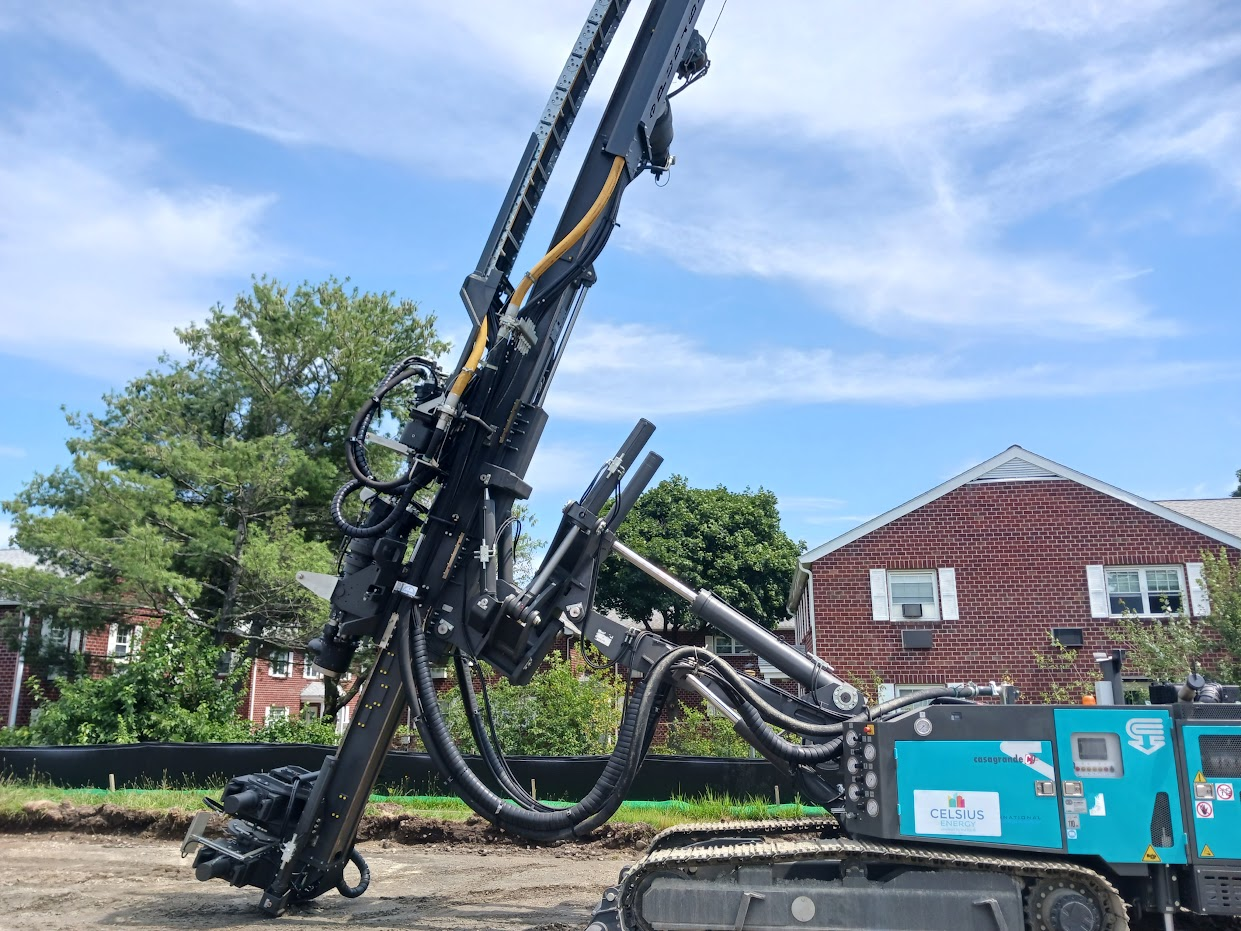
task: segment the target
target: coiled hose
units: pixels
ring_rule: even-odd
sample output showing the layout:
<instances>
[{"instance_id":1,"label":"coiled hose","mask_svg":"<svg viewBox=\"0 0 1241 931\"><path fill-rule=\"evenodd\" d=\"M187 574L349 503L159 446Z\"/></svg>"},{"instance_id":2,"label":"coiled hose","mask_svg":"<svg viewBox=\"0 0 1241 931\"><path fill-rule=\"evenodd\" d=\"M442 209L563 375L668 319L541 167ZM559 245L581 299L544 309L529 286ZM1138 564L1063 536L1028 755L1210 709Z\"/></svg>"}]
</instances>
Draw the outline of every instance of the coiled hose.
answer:
<instances>
[{"instance_id":1,"label":"coiled hose","mask_svg":"<svg viewBox=\"0 0 1241 931\"><path fill-rule=\"evenodd\" d=\"M371 878L371 874L368 864L356 848L351 849L349 858L359 871L359 880L357 885L350 886L345 879L343 873L335 886L339 894L347 898L358 898L368 889Z\"/></svg>"},{"instance_id":2,"label":"coiled hose","mask_svg":"<svg viewBox=\"0 0 1241 931\"><path fill-rule=\"evenodd\" d=\"M615 748L596 784L579 803L568 808L549 811L528 811L495 794L470 770L453 743L438 704L430 675L425 633L416 607L408 604L399 612L396 633L400 673L412 703L420 708L419 729L428 748L442 770L454 783L463 800L475 811L507 830L537 841L549 842L583 836L607 821L621 805L637 773L653 732L652 717L672 683L669 675L673 665L693 652L693 648L675 649L655 663L634 694L637 701L630 704L623 717Z\"/></svg>"}]
</instances>

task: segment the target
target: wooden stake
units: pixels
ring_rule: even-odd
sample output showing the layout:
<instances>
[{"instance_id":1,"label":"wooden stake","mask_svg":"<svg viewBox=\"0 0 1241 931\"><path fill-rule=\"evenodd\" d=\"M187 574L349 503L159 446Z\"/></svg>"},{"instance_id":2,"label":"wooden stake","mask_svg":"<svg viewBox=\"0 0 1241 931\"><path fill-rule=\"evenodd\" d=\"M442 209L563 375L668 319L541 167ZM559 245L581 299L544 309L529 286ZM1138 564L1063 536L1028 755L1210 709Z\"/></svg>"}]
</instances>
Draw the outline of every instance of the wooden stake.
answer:
<instances>
[{"instance_id":1,"label":"wooden stake","mask_svg":"<svg viewBox=\"0 0 1241 931\"><path fill-rule=\"evenodd\" d=\"M110 792L115 792L116 790L115 776L113 773L109 773L108 779L109 789Z\"/></svg>"},{"instance_id":2,"label":"wooden stake","mask_svg":"<svg viewBox=\"0 0 1241 931\"><path fill-rule=\"evenodd\" d=\"M531 798L537 799L536 779L532 778L531 781Z\"/></svg>"},{"instance_id":3,"label":"wooden stake","mask_svg":"<svg viewBox=\"0 0 1241 931\"><path fill-rule=\"evenodd\" d=\"M781 804L780 788L778 784L774 786L774 791L775 803L778 807Z\"/></svg>"}]
</instances>

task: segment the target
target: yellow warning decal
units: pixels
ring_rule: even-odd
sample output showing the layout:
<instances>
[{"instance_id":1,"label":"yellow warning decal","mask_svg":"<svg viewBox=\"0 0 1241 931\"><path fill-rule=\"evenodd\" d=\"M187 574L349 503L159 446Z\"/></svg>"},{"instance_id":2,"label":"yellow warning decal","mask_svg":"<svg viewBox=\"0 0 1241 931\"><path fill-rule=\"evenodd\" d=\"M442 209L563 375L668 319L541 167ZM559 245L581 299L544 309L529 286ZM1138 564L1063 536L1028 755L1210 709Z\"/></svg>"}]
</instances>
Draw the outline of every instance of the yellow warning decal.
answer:
<instances>
[{"instance_id":1,"label":"yellow warning decal","mask_svg":"<svg viewBox=\"0 0 1241 931\"><path fill-rule=\"evenodd\" d=\"M1142 858L1142 862L1155 863L1163 862L1153 846L1149 844Z\"/></svg>"},{"instance_id":2,"label":"yellow warning decal","mask_svg":"<svg viewBox=\"0 0 1241 931\"><path fill-rule=\"evenodd\" d=\"M1194 783L1202 783L1207 782L1202 771L1198 771L1194 779Z\"/></svg>"},{"instance_id":3,"label":"yellow warning decal","mask_svg":"<svg viewBox=\"0 0 1241 931\"><path fill-rule=\"evenodd\" d=\"M1209 845L1204 844L1200 856L1205 858L1210 857L1214 857L1214 854Z\"/></svg>"}]
</instances>

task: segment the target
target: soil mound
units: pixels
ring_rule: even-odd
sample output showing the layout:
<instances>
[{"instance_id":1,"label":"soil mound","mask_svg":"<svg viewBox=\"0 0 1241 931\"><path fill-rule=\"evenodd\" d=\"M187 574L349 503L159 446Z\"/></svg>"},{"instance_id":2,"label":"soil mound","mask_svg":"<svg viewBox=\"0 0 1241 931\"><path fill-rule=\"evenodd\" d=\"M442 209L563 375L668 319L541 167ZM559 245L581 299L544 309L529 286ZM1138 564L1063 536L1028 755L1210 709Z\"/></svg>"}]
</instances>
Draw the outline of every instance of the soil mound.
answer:
<instances>
[{"instance_id":1,"label":"soil mound","mask_svg":"<svg viewBox=\"0 0 1241 931\"><path fill-rule=\"evenodd\" d=\"M106 803L98 805L75 805L68 801L37 800L26 803L19 813L0 813L0 833L60 832L170 839L180 839L188 828L193 812L182 809L155 811L129 809ZM443 844L480 847L507 846L532 847L540 845L505 832L477 816L459 822L430 818L413 814L391 802L378 805L378 813L364 817L359 832L359 840L393 841L405 845ZM557 846L583 847L604 850L642 850L656 833L650 825L617 823L603 826L584 838ZM221 833L228 816L214 815L211 824L211 832Z\"/></svg>"}]
</instances>

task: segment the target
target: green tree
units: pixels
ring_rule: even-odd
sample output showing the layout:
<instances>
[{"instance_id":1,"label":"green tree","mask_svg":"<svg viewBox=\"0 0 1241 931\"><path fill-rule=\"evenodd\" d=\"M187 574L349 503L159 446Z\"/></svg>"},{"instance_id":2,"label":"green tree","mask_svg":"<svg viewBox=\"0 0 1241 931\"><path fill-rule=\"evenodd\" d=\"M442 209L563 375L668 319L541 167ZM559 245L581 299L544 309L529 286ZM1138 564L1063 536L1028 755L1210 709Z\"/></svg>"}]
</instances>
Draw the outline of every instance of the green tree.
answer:
<instances>
[{"instance_id":1,"label":"green tree","mask_svg":"<svg viewBox=\"0 0 1241 931\"><path fill-rule=\"evenodd\" d=\"M1186 615L1169 612L1162 618L1150 619L1127 616L1118 621L1113 633L1115 639L1129 650L1126 660L1128 668L1157 680L1177 681L1196 669L1227 682L1241 682L1241 562L1232 562L1222 547L1217 553L1204 552L1201 556L1203 562L1202 581L1210 601L1210 614L1207 618L1191 619Z\"/></svg>"},{"instance_id":2,"label":"green tree","mask_svg":"<svg viewBox=\"0 0 1241 931\"><path fill-rule=\"evenodd\" d=\"M51 702L36 680L32 681L41 711L29 730L35 744L131 743L141 741L234 741L250 739L249 725L238 717L238 688L248 676L249 663L241 663L221 678L218 673L226 648L215 644L209 630L167 614L159 627L144 629L141 647L125 661L113 661L103 677L85 675L58 681L60 696Z\"/></svg>"},{"instance_id":3,"label":"green tree","mask_svg":"<svg viewBox=\"0 0 1241 931\"><path fill-rule=\"evenodd\" d=\"M685 478L676 474L642 495L619 529L618 537L625 544L696 589L704 587L761 624L773 629L786 615L785 602L795 562L805 545L793 542L781 529L776 496L767 490L732 492L722 486L712 489L689 488ZM647 623L657 611L671 630L693 630L701 625L684 601L628 564L612 558L601 569L596 602L603 607Z\"/></svg>"},{"instance_id":4,"label":"green tree","mask_svg":"<svg viewBox=\"0 0 1241 931\"><path fill-rule=\"evenodd\" d=\"M434 318L390 294L360 293L335 280L291 289L263 277L229 309L217 305L204 323L178 331L184 355L161 358L157 367L106 398L102 415L71 415L70 465L36 477L4 507L13 514L17 545L41 559L41 569L0 569L0 588L61 628L91 628L137 616L157 619L170 617L248 639L252 656L264 647L298 647L325 619L327 606L294 583L296 570L331 572L339 534L331 523L327 503L344 477L343 446L352 416L394 360L411 355L435 356L448 348L436 335ZM335 691L329 686L326 712L334 713Z\"/></svg>"},{"instance_id":5,"label":"green tree","mask_svg":"<svg viewBox=\"0 0 1241 931\"><path fill-rule=\"evenodd\" d=\"M708 714L703 708L681 703L675 716L669 716L665 741L651 748L654 753L709 757L748 757L752 755L752 747L736 731L729 720L721 715Z\"/></svg>"},{"instance_id":6,"label":"green tree","mask_svg":"<svg viewBox=\"0 0 1241 931\"><path fill-rule=\"evenodd\" d=\"M600 754L610 751L620 722L623 680L611 671L579 671L557 653L552 653L527 686L514 686L504 679L489 685L491 711L500 745L506 754L555 756ZM442 700L450 731L458 744L468 751L475 749L458 688L454 687Z\"/></svg>"}]
</instances>

